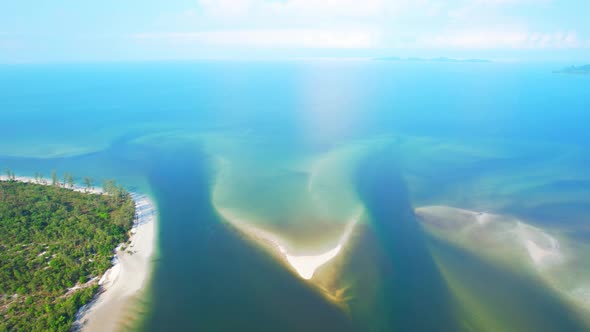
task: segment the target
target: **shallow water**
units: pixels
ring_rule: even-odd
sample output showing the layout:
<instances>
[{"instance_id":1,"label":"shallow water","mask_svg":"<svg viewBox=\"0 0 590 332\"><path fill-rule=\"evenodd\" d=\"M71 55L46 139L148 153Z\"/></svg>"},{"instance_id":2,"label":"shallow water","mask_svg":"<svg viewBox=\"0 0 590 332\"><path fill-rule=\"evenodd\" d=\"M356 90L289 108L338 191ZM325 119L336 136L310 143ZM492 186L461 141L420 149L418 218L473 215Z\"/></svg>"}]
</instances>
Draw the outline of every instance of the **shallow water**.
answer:
<instances>
[{"instance_id":1,"label":"shallow water","mask_svg":"<svg viewBox=\"0 0 590 332\"><path fill-rule=\"evenodd\" d=\"M587 77L552 74L561 64L390 63L369 61L228 62L0 66L0 168L9 167L20 176L55 170L96 179L114 178L129 187L152 194L159 208L159 246L151 285L136 311L142 330L148 330L357 331L409 330L584 329L576 308L546 284L436 238L423 230L412 209L427 205L443 205L513 216L564 238L585 253L590 227L589 119L590 81ZM359 219L336 257L318 268L310 281L303 280L275 248L220 213L224 208L249 226L274 234L293 256L321 254L338 244L352 219ZM509 311L502 303L513 303Z\"/></svg>"}]
</instances>

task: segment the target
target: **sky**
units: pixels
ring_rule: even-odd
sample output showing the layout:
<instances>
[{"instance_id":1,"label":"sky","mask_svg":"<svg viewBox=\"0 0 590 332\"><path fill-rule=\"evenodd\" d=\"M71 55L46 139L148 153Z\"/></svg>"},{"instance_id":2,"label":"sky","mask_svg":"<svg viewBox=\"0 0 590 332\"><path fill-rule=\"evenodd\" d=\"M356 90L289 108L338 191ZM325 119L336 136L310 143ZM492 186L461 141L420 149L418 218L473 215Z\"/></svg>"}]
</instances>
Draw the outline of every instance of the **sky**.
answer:
<instances>
[{"instance_id":1,"label":"sky","mask_svg":"<svg viewBox=\"0 0 590 332\"><path fill-rule=\"evenodd\" d=\"M266 0L111 0L91 1L69 0L0 0L0 63L41 62L188 60L195 59L257 59L321 57L340 58L377 57L381 56L478 58L516 60L590 61L590 0L584 0Z\"/></svg>"}]
</instances>

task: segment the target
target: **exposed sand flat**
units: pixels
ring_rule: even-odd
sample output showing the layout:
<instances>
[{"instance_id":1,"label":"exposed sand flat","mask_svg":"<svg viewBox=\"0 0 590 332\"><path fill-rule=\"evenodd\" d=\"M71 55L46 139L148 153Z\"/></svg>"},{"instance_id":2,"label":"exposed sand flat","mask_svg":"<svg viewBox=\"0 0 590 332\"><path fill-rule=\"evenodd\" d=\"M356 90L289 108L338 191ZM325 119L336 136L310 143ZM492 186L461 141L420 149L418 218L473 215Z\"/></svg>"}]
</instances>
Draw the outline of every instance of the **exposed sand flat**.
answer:
<instances>
[{"instance_id":1,"label":"exposed sand flat","mask_svg":"<svg viewBox=\"0 0 590 332\"><path fill-rule=\"evenodd\" d=\"M130 243L125 249L122 243L117 249L113 261L114 266L105 273L98 282L100 286L99 293L93 301L81 308L77 315L73 330L90 331L117 331L125 321L126 314L136 298L145 287L151 274L152 265L151 260L154 251L157 220L155 206L147 196L134 193L131 194L136 206L136 217L135 222L131 230ZM102 188L85 188L78 186L71 187L60 186L72 190L97 194L103 194ZM15 177L16 181L46 185L50 185L50 181L43 178L40 182L30 177ZM0 176L0 181L4 181L8 178Z\"/></svg>"},{"instance_id":2,"label":"exposed sand flat","mask_svg":"<svg viewBox=\"0 0 590 332\"><path fill-rule=\"evenodd\" d=\"M235 226L240 230L254 238L271 244L300 277L306 280L312 279L317 269L326 264L337 256L341 250L347 243L355 226L360 218L362 211L357 214L353 219L349 221L338 243L332 249L322 252L312 254L300 255L296 255L288 248L287 241L272 233L254 226L242 219L230 210L216 206L216 209L220 215Z\"/></svg>"},{"instance_id":3,"label":"exposed sand flat","mask_svg":"<svg viewBox=\"0 0 590 332\"><path fill-rule=\"evenodd\" d=\"M492 220L492 216L488 213L481 212L476 214L476 220L478 224L483 226L487 224Z\"/></svg>"},{"instance_id":4,"label":"exposed sand flat","mask_svg":"<svg viewBox=\"0 0 590 332\"><path fill-rule=\"evenodd\" d=\"M328 251L324 253L316 255L309 255L299 256L289 255L284 249L284 248L277 244L280 250L285 256L288 262L297 272L302 278L308 280L312 278L316 270L321 266L325 264L331 260L336 257L342 248L342 244L338 244L335 248Z\"/></svg>"}]
</instances>

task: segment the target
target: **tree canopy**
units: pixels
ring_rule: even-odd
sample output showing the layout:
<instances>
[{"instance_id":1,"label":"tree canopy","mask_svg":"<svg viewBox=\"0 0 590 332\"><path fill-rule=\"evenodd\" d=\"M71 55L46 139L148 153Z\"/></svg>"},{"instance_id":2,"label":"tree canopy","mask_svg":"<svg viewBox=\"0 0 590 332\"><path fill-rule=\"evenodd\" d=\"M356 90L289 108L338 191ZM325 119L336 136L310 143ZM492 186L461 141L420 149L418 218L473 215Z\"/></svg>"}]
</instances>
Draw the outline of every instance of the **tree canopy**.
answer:
<instances>
[{"instance_id":1,"label":"tree canopy","mask_svg":"<svg viewBox=\"0 0 590 332\"><path fill-rule=\"evenodd\" d=\"M129 194L109 180L108 195L102 195L78 192L60 187L13 181L0 181L0 312L1 318L0 331L69 331L78 309L91 300L97 289L97 281L112 265L113 251L119 244L127 241L135 213L135 205ZM73 180L69 174L64 182L70 186Z\"/></svg>"}]
</instances>

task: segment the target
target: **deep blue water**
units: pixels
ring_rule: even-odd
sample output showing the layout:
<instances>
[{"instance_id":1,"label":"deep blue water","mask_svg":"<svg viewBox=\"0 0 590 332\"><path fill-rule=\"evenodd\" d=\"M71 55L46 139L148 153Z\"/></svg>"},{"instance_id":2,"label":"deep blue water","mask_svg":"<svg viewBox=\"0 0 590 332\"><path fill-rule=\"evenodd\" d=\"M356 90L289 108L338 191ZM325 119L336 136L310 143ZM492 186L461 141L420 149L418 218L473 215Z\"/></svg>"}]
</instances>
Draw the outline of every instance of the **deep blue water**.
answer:
<instances>
[{"instance_id":1,"label":"deep blue water","mask_svg":"<svg viewBox=\"0 0 590 332\"><path fill-rule=\"evenodd\" d=\"M457 273L472 276L474 297L484 297L499 310L496 319L517 330L528 329L554 331L583 329L583 324L561 297L539 281L516 275L431 237L421 229L412 213L414 207L437 204L517 216L536 226L557 229L582 246L587 245L590 216L590 77L551 73L562 64L395 63L372 61L305 61L299 62L228 62L30 65L0 66L0 168L9 167L19 175L72 172L79 177L114 178L129 187L150 193L159 206L159 251L150 288L142 304L140 328L147 330L266 331L312 331L469 330L461 313L454 309L456 299L440 271L435 252ZM221 220L212 203L213 188L220 180L218 159L229 160L235 172L253 180L244 188L235 187L241 210L260 216L275 216L278 230L285 215L309 215L297 186L304 176L292 171L309 159L362 143L371 151L355 162L350 187L365 207L365 221L341 266L340 280L347 285L345 307L333 305L314 286L302 280ZM292 200L296 211L274 211ZM265 191L282 193L256 200ZM511 310L502 310L503 303L516 303Z\"/></svg>"}]
</instances>

